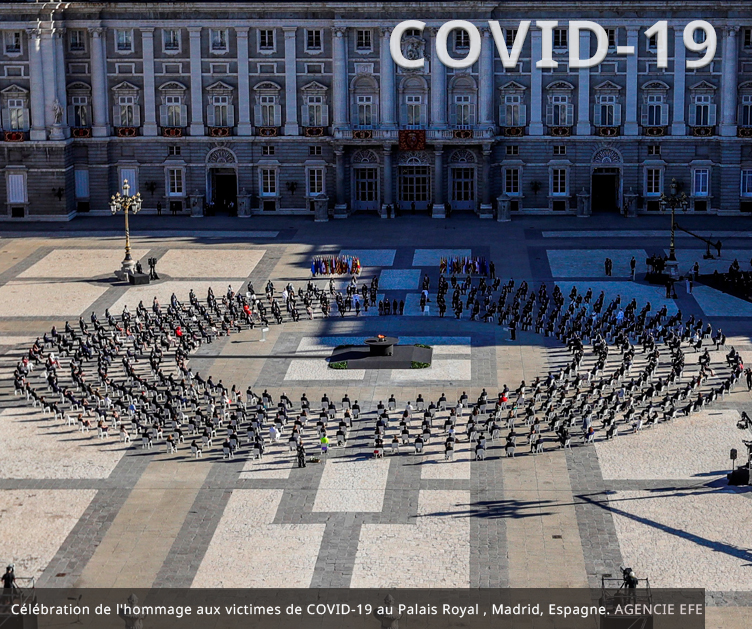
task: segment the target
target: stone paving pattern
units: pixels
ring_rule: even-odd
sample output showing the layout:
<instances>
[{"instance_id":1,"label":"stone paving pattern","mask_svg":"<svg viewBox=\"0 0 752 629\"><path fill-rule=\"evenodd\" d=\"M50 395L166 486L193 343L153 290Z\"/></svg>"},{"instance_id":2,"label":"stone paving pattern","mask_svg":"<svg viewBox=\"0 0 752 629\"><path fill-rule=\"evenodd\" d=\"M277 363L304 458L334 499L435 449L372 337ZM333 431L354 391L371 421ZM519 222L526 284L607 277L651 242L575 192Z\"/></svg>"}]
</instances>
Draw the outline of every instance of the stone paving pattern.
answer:
<instances>
[{"instance_id":1,"label":"stone paving pattern","mask_svg":"<svg viewBox=\"0 0 752 629\"><path fill-rule=\"evenodd\" d=\"M29 408L6 387L0 406L0 523L4 531L0 554L48 586L151 584L155 586L269 587L416 586L504 587L600 585L601 574L615 574L625 561L656 585L703 585L709 590L708 626L734 627L752 601L746 529L752 503L745 489L726 488L722 480L730 447L743 448L734 424L740 410L752 408L752 396L741 387L709 412L606 443L507 459L492 449L487 461L473 462L461 443L452 462L445 462L439 442L430 443L421 457L404 452L381 461L365 460L369 449L351 445L300 471L282 446L261 461L223 461L215 451L195 462L182 450L176 455L142 451L63 427ZM166 306L173 291L183 300L191 287L202 297L209 285L219 294L250 279L259 292L270 277L280 290L288 280L298 285L309 277L311 255L346 252L361 256L364 280L381 274L380 294L414 303L424 271L430 273L434 291L441 255L484 255L494 260L500 278L558 281L567 294L572 284L643 302L713 319L752 361L748 305L737 305L716 291L696 286L692 296L678 286L678 300L664 300L662 289L626 279L624 269L632 254L657 252L665 249L665 233L646 220L644 230L603 230L596 249L584 249L588 233L570 241L557 230L568 227L545 220L513 223L501 248L493 225L453 219L443 224L405 218L404 233L389 241L376 223L312 225L261 223L258 234L228 231L133 235L138 258L159 257L167 281L143 288L103 281L122 259L121 239L112 235L3 238L0 243L0 369L7 378L26 344L53 324L108 307L115 311L157 298ZM543 374L569 356L556 341L521 331L514 342L503 327L438 318L432 308L432 316L335 318L271 326L264 344L255 330L202 347L191 360L193 370L296 399L305 392L358 399L366 414L393 393L402 405L422 391L427 400L496 390ZM436 357L435 375L364 372L360 377L326 380L333 371L308 367L308 360L319 363L342 338L365 337L379 332L430 342ZM752 252L752 242L742 233L727 246L745 269ZM689 249L682 239L681 264L702 261L703 248ZM603 277L602 257L614 259L615 277ZM419 243L403 235L421 232ZM424 569L429 551L432 571Z\"/></svg>"}]
</instances>

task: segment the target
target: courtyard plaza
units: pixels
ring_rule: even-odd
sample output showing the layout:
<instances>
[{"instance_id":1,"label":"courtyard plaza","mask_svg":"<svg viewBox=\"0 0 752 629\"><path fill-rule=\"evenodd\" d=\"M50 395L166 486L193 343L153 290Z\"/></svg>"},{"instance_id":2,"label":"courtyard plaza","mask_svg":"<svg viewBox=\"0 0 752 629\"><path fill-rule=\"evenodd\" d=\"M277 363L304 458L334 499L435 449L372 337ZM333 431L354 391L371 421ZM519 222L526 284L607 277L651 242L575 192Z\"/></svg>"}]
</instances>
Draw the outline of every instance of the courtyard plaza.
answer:
<instances>
[{"instance_id":1,"label":"courtyard plaza","mask_svg":"<svg viewBox=\"0 0 752 629\"><path fill-rule=\"evenodd\" d=\"M610 441L598 424L594 444L575 437L570 447L560 449L551 433L545 434L543 451L533 455L522 437L514 457L507 457L503 439L489 441L485 460L478 461L465 434L469 409L458 420L454 460L445 460L443 436L433 437L419 455L409 443L392 454L390 430L382 458L373 458L372 435L378 403L396 399L393 425L407 402L448 400L452 405L466 392L472 406L484 387L492 401L506 384L512 391L568 364L572 355L558 339L520 329L513 341L507 326L437 315L435 299L441 257L478 255L494 262L497 278L570 292L572 286L643 305L701 319L727 335L726 347L718 350L707 340L718 384L731 345L752 365L751 304L697 284L691 296L677 283L677 299L666 299L664 288L643 281L645 257L666 251L668 218L595 217L587 222L538 218L499 224L455 217L441 222L413 215L376 223L371 218L316 224L292 218L186 220L138 216L131 235L134 259L158 258L159 283L134 287L112 279L122 257L121 224L115 219L81 219L45 233L32 224L5 229L0 243L0 364L4 377L0 431L0 560L15 563L17 576L34 576L39 587L187 587L200 584L231 587L599 587L601 576L628 564L654 587L705 587L709 627L743 627L752 612L752 556L747 539L752 503L748 488L726 486L731 447L746 459L737 424L741 411L752 412L752 397L742 379L729 394L696 412L637 432L625 427ZM176 452L166 453L163 439L144 450L137 434L130 443L80 430L14 394L12 371L37 337L95 312L103 322L105 308L118 317L126 304L132 314L141 300L148 310L155 296L166 309L173 293L186 304L191 290L203 301L210 286L219 299L230 288L244 293L250 280L260 298L270 278L279 294L288 282L305 290L313 255L358 255L364 270L357 284L379 277L378 296L405 301L405 315L379 317L375 307L360 316L332 314L270 324L263 343L260 325L204 343L189 357L192 373L240 390L289 397L296 416L305 393L316 416L324 393L337 404L339 421L345 396L361 406L344 445L320 456L312 428L306 430L307 453L322 459L299 470L285 435L257 460L245 446L232 458L224 458L221 435L195 459L188 432ZM418 370L329 369L326 362L334 348L382 333L434 347L432 367ZM703 261L704 243L678 234L677 255L683 273L697 261L702 269L725 268L736 258L746 271L752 257L752 233L714 216L713 229L724 234L722 261ZM431 312L424 316L418 303L424 274L430 277ZM685 347L689 373L696 369L697 355ZM586 344L583 372L595 363L591 348ZM708 232L703 220L686 221L692 231ZM629 259L637 259L637 282L629 279ZM604 276L604 257L614 260L613 276ZM618 365L619 353L612 345L608 371ZM335 276L335 287L342 290L350 276ZM636 372L646 362L637 343ZM523 438L527 429L521 416L516 429ZM427 570L425 553L438 557ZM313 280L324 289L329 277Z\"/></svg>"}]
</instances>

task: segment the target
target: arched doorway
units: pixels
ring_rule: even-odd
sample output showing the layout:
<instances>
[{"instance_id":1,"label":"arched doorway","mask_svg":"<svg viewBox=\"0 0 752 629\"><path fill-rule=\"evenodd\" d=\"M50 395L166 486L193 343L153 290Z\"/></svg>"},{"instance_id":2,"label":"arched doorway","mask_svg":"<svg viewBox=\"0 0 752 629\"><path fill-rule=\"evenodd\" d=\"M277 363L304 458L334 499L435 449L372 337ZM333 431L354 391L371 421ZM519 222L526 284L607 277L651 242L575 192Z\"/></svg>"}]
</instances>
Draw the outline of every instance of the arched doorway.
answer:
<instances>
[{"instance_id":1,"label":"arched doorway","mask_svg":"<svg viewBox=\"0 0 752 629\"><path fill-rule=\"evenodd\" d=\"M374 211L380 209L380 187L379 183L380 177L378 157L374 151L369 149L355 151L352 158L352 174L353 206L354 210Z\"/></svg>"},{"instance_id":2,"label":"arched doorway","mask_svg":"<svg viewBox=\"0 0 752 629\"><path fill-rule=\"evenodd\" d=\"M592 159L591 174L591 208L593 213L620 213L622 206L622 159L618 151L610 147L600 149L595 152Z\"/></svg>"},{"instance_id":3,"label":"arched doorway","mask_svg":"<svg viewBox=\"0 0 752 629\"><path fill-rule=\"evenodd\" d=\"M477 167L475 155L467 149L459 149L452 153L449 160L449 197L452 210L476 210L477 188L476 184L477 176Z\"/></svg>"},{"instance_id":4,"label":"arched doorway","mask_svg":"<svg viewBox=\"0 0 752 629\"><path fill-rule=\"evenodd\" d=\"M427 210L431 196L431 169L429 160L426 153L422 151L416 151L403 154L399 164L399 205L401 210L405 211L414 209L419 210Z\"/></svg>"},{"instance_id":5,"label":"arched doorway","mask_svg":"<svg viewBox=\"0 0 752 629\"><path fill-rule=\"evenodd\" d=\"M207 156L207 185L206 189L207 209L207 215L228 215L233 216L237 215L237 160L235 154L229 149L223 147L213 149Z\"/></svg>"}]
</instances>

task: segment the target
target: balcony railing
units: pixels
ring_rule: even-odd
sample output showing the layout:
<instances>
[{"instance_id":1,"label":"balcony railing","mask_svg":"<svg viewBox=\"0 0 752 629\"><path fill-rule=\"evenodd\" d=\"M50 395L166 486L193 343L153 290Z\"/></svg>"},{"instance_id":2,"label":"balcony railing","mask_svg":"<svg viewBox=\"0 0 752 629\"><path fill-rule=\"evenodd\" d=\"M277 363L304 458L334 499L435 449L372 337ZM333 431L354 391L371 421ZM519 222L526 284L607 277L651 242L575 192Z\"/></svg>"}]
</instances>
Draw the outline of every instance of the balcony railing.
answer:
<instances>
[{"instance_id":1,"label":"balcony railing","mask_svg":"<svg viewBox=\"0 0 752 629\"><path fill-rule=\"evenodd\" d=\"M211 137L228 137L232 135L232 128L228 126L209 126L208 129L208 135Z\"/></svg>"},{"instance_id":2,"label":"balcony railing","mask_svg":"<svg viewBox=\"0 0 752 629\"><path fill-rule=\"evenodd\" d=\"M691 126L692 134L695 137L709 137L715 135L715 126Z\"/></svg>"},{"instance_id":3,"label":"balcony railing","mask_svg":"<svg viewBox=\"0 0 752 629\"><path fill-rule=\"evenodd\" d=\"M71 136L78 139L85 138L90 138L92 134L92 131L90 127L71 127Z\"/></svg>"},{"instance_id":4,"label":"balcony railing","mask_svg":"<svg viewBox=\"0 0 752 629\"><path fill-rule=\"evenodd\" d=\"M667 135L667 126L642 126L642 131L643 135L651 137L662 137Z\"/></svg>"},{"instance_id":5,"label":"balcony railing","mask_svg":"<svg viewBox=\"0 0 752 629\"><path fill-rule=\"evenodd\" d=\"M737 136L741 138L752 138L752 126L737 126Z\"/></svg>"},{"instance_id":6,"label":"balcony railing","mask_svg":"<svg viewBox=\"0 0 752 629\"><path fill-rule=\"evenodd\" d=\"M597 126L596 131L597 135L601 137L614 137L620 135L620 126Z\"/></svg>"},{"instance_id":7,"label":"balcony railing","mask_svg":"<svg viewBox=\"0 0 752 629\"><path fill-rule=\"evenodd\" d=\"M548 135L555 137L567 137L571 136L571 126L548 126Z\"/></svg>"}]
</instances>

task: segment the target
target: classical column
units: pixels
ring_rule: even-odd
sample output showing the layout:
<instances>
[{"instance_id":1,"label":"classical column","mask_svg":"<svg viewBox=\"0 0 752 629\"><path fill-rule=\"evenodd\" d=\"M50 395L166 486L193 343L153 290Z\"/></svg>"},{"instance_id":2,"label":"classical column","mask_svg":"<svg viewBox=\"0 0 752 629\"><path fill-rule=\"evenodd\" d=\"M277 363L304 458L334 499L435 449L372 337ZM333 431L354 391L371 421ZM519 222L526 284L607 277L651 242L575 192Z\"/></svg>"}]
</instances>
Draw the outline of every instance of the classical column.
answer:
<instances>
[{"instance_id":1,"label":"classical column","mask_svg":"<svg viewBox=\"0 0 752 629\"><path fill-rule=\"evenodd\" d=\"M428 29L431 35L431 64L430 68L431 88L430 98L431 106L431 115L430 126L434 128L446 128L447 124L447 95L446 69L444 65L439 61L436 46L436 37L438 29L433 27Z\"/></svg>"},{"instance_id":2,"label":"classical column","mask_svg":"<svg viewBox=\"0 0 752 629\"><path fill-rule=\"evenodd\" d=\"M336 188L335 211L337 215L337 211L347 207L347 200L345 194L345 176L346 178L345 165L344 150L341 146L334 149L335 154L336 172Z\"/></svg>"},{"instance_id":3,"label":"classical column","mask_svg":"<svg viewBox=\"0 0 752 629\"><path fill-rule=\"evenodd\" d=\"M531 63L530 118L528 131L531 136L539 136L543 135L544 131L542 119L542 76L541 69L536 67L536 60L542 59L542 32L538 29L533 29L530 31L531 41Z\"/></svg>"},{"instance_id":4,"label":"classical column","mask_svg":"<svg viewBox=\"0 0 752 629\"><path fill-rule=\"evenodd\" d=\"M484 144L482 150L482 171L480 183L482 188L481 203L481 214L487 214L491 212L492 208L492 200L491 191L492 187L491 176L491 146Z\"/></svg>"},{"instance_id":5,"label":"classical column","mask_svg":"<svg viewBox=\"0 0 752 629\"><path fill-rule=\"evenodd\" d=\"M577 135L591 135L590 110L590 68L580 68L578 73L579 81L578 90ZM580 33L580 51L586 51L589 57L590 45L590 30L582 30Z\"/></svg>"},{"instance_id":6,"label":"classical column","mask_svg":"<svg viewBox=\"0 0 752 629\"><path fill-rule=\"evenodd\" d=\"M89 31L91 34L91 66L92 88L93 124L92 134L96 137L102 137L108 135L106 104L107 103L106 90L105 66L102 34L105 32L103 28L93 28Z\"/></svg>"},{"instance_id":7,"label":"classical column","mask_svg":"<svg viewBox=\"0 0 752 629\"><path fill-rule=\"evenodd\" d=\"M638 50L639 28L631 26L627 28L627 45L633 47L634 53L627 56L626 65L626 82L624 130L625 135L633 136L639 134L639 127L637 114L638 88Z\"/></svg>"},{"instance_id":8,"label":"classical column","mask_svg":"<svg viewBox=\"0 0 752 629\"><path fill-rule=\"evenodd\" d=\"M45 85L44 99L45 115L45 123L46 127L51 128L54 122L54 104L57 98L56 90L57 90L56 68L54 52L54 47L51 29L43 29L41 33L41 49L44 81Z\"/></svg>"},{"instance_id":9,"label":"classical column","mask_svg":"<svg viewBox=\"0 0 752 629\"><path fill-rule=\"evenodd\" d=\"M335 129L340 129L348 126L347 105L347 97L348 93L347 84L347 60L346 56L347 36L347 29L344 27L336 27L332 29L333 41L333 81L332 85L333 111L333 125Z\"/></svg>"},{"instance_id":10,"label":"classical column","mask_svg":"<svg viewBox=\"0 0 752 629\"><path fill-rule=\"evenodd\" d=\"M192 136L204 136L203 103L202 59L201 46L201 27L189 27L190 45L190 67L191 117L190 132Z\"/></svg>"},{"instance_id":11,"label":"classical column","mask_svg":"<svg viewBox=\"0 0 752 629\"><path fill-rule=\"evenodd\" d=\"M673 122L671 132L672 135L686 135L685 114L685 82L686 78L685 59L686 53L683 41L683 30L681 26L675 26L674 54L673 117Z\"/></svg>"},{"instance_id":12,"label":"classical column","mask_svg":"<svg viewBox=\"0 0 752 629\"><path fill-rule=\"evenodd\" d=\"M479 74L480 89L479 108L479 124L484 125L494 125L493 105L495 85L494 64L494 42L489 28L481 28L482 38Z\"/></svg>"},{"instance_id":13,"label":"classical column","mask_svg":"<svg viewBox=\"0 0 752 629\"><path fill-rule=\"evenodd\" d=\"M383 200L383 205L393 205L393 171L392 148L391 144L383 146L384 166L383 179L384 183ZM382 217L387 218L384 214L382 209Z\"/></svg>"},{"instance_id":14,"label":"classical column","mask_svg":"<svg viewBox=\"0 0 752 629\"><path fill-rule=\"evenodd\" d=\"M727 28L725 33L722 66L722 76L721 89L722 109L720 135L725 136L736 136L736 109L738 94L738 48L737 33L739 26Z\"/></svg>"},{"instance_id":15,"label":"classical column","mask_svg":"<svg viewBox=\"0 0 752 629\"><path fill-rule=\"evenodd\" d=\"M45 121L45 112L44 108L45 98L44 93L45 89L41 47L41 35L38 29L29 29L28 33L30 66L30 86L31 90L29 95L31 114L31 122L30 139L34 141L42 141L47 139Z\"/></svg>"},{"instance_id":16,"label":"classical column","mask_svg":"<svg viewBox=\"0 0 752 629\"><path fill-rule=\"evenodd\" d=\"M395 67L390 51L390 40L392 29L387 27L381 27L380 55L380 104L381 114L380 118L382 126L388 128L395 128L397 123L396 110L395 77Z\"/></svg>"},{"instance_id":17,"label":"classical column","mask_svg":"<svg viewBox=\"0 0 752 629\"><path fill-rule=\"evenodd\" d=\"M144 83L143 96L143 103L144 113L142 130L143 136L157 136L158 130L156 116L156 100L154 66L154 28L141 28L143 56L143 79Z\"/></svg>"},{"instance_id":18,"label":"classical column","mask_svg":"<svg viewBox=\"0 0 752 629\"><path fill-rule=\"evenodd\" d=\"M433 218L445 218L446 214L444 196L444 178L443 155L443 145L436 145L434 149L434 193L432 215Z\"/></svg>"},{"instance_id":19,"label":"classical column","mask_svg":"<svg viewBox=\"0 0 752 629\"><path fill-rule=\"evenodd\" d=\"M285 116L284 135L299 135L297 89L296 42L296 27L283 27L284 39L285 63Z\"/></svg>"},{"instance_id":20,"label":"classical column","mask_svg":"<svg viewBox=\"0 0 752 629\"><path fill-rule=\"evenodd\" d=\"M57 98L62 108L62 116L61 123L65 136L69 136L67 110L66 68L65 67L64 40L65 28L56 28L54 32L54 44L56 68L56 73L57 87L56 85Z\"/></svg>"},{"instance_id":21,"label":"classical column","mask_svg":"<svg viewBox=\"0 0 752 629\"><path fill-rule=\"evenodd\" d=\"M252 130L250 114L249 64L248 36L249 32L248 27L236 27L237 41L238 87L238 111L239 109L237 132L238 136L248 136L252 135Z\"/></svg>"}]
</instances>

